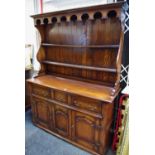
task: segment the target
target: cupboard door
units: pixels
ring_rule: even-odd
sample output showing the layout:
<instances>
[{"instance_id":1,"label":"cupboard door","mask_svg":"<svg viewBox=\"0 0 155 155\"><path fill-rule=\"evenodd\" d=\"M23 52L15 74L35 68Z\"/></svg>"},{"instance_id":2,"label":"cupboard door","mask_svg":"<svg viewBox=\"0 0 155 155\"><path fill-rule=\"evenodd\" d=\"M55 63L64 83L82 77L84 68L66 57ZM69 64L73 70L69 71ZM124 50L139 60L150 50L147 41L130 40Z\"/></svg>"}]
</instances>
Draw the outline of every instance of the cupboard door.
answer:
<instances>
[{"instance_id":1,"label":"cupboard door","mask_svg":"<svg viewBox=\"0 0 155 155\"><path fill-rule=\"evenodd\" d=\"M70 123L69 110L63 107L56 105L55 106L54 110L55 114L54 115L55 119L54 117L55 121L55 132L56 132L61 135L65 137L69 137Z\"/></svg>"},{"instance_id":2,"label":"cupboard door","mask_svg":"<svg viewBox=\"0 0 155 155\"><path fill-rule=\"evenodd\" d=\"M86 115L82 113L76 112L72 112L72 137L73 141L74 141L88 148L93 150L98 151L100 145L99 142L100 123L99 119Z\"/></svg>"},{"instance_id":3,"label":"cupboard door","mask_svg":"<svg viewBox=\"0 0 155 155\"><path fill-rule=\"evenodd\" d=\"M33 97L32 98L32 110L33 108L32 112L34 116L33 116L35 121L34 122L46 128L50 128L49 121L50 123L50 112L49 103L43 100Z\"/></svg>"}]
</instances>

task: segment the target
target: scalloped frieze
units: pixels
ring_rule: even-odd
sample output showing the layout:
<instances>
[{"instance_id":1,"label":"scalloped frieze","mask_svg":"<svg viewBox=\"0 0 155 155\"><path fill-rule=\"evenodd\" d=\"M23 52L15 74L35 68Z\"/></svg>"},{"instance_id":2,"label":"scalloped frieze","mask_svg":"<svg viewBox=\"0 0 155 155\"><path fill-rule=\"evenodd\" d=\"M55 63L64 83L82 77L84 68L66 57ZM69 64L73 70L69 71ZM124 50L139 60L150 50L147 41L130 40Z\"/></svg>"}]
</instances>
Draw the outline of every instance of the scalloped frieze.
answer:
<instances>
[{"instance_id":1,"label":"scalloped frieze","mask_svg":"<svg viewBox=\"0 0 155 155\"><path fill-rule=\"evenodd\" d=\"M52 14L52 16L48 15L46 17L38 18L34 18L35 24L36 25L50 24L54 22L54 21L51 20L54 18L56 18L56 22L58 23L63 22L62 17L65 17L66 18L65 22L71 22L72 20L71 16L75 15L77 19L76 21L82 21L83 19L82 17L86 14L88 14L88 18L85 20L95 20L95 14L97 13L101 14L101 19L100 17L101 21L103 19L113 18L117 18L121 19L121 8L116 8L114 9L110 9L100 10L102 9L95 11L97 10L93 11L89 11L73 13L69 13L62 15L57 15L53 16ZM47 23L43 21L45 21L46 18L48 21Z\"/></svg>"}]
</instances>

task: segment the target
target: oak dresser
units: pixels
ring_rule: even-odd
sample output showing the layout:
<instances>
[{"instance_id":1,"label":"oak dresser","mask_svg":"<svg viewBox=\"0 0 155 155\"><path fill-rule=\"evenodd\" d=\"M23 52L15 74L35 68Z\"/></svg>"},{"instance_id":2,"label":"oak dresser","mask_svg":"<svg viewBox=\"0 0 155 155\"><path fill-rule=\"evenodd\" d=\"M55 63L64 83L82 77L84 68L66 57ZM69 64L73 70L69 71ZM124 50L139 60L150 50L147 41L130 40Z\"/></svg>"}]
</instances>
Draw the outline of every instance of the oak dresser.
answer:
<instances>
[{"instance_id":1,"label":"oak dresser","mask_svg":"<svg viewBox=\"0 0 155 155\"><path fill-rule=\"evenodd\" d=\"M33 15L35 26L40 33L41 41L40 47L37 55L37 59L40 64L40 70L37 77L27 80L29 91L31 98L32 116L33 123L37 126L58 137L96 155L101 155L105 154L110 142L110 131L114 113L114 102L120 91L120 76L123 41L123 22L121 19L123 2L80 8Z\"/></svg>"}]
</instances>

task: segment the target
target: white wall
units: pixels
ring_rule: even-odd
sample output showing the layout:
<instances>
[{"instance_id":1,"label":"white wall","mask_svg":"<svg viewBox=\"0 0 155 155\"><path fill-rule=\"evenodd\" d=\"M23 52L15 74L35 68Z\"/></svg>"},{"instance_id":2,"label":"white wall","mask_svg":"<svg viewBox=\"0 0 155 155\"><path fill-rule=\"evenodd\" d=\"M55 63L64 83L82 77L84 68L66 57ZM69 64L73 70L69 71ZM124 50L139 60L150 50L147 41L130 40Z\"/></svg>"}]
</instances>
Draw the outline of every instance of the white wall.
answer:
<instances>
[{"instance_id":1,"label":"white wall","mask_svg":"<svg viewBox=\"0 0 155 155\"><path fill-rule=\"evenodd\" d=\"M39 1L37 0L25 0L25 44L32 44L33 46L33 53L34 51L33 58L34 61L33 65L35 70L38 70L39 68L39 64L36 59L36 54L38 50L37 36L37 31L35 27L34 26L34 22L32 18L30 16L34 14L38 13L38 7L36 1Z\"/></svg>"},{"instance_id":2,"label":"white wall","mask_svg":"<svg viewBox=\"0 0 155 155\"><path fill-rule=\"evenodd\" d=\"M115 0L44 0L43 3L44 3L43 6L43 10L44 12L48 12L58 10L60 10L72 8L76 8L81 7L94 5L101 4L105 4L109 2L109 3Z\"/></svg>"},{"instance_id":3,"label":"white wall","mask_svg":"<svg viewBox=\"0 0 155 155\"><path fill-rule=\"evenodd\" d=\"M34 14L34 5L33 0L25 0L25 43L28 44L33 44L34 42L34 32L35 34L33 23L33 19L29 16L33 14Z\"/></svg>"}]
</instances>

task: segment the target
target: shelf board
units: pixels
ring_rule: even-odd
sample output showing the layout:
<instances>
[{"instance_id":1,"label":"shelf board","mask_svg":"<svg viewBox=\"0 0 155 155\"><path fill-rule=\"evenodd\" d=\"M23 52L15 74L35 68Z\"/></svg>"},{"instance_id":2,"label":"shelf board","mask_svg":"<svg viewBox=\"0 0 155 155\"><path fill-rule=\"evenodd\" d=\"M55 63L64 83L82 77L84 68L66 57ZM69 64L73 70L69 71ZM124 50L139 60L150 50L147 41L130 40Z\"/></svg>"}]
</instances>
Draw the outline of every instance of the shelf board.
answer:
<instances>
[{"instance_id":1,"label":"shelf board","mask_svg":"<svg viewBox=\"0 0 155 155\"><path fill-rule=\"evenodd\" d=\"M56 44L42 43L41 45L46 47L50 46L48 47L66 47L79 48L119 48L119 45L68 45Z\"/></svg>"},{"instance_id":2,"label":"shelf board","mask_svg":"<svg viewBox=\"0 0 155 155\"><path fill-rule=\"evenodd\" d=\"M75 68L84 69L90 70L101 71L111 72L116 73L117 71L117 70L113 68L109 68L97 67L82 65L72 64L70 64L58 62L49 61L45 60L46 61L42 61L42 63L47 64L60 66L67 67Z\"/></svg>"}]
</instances>

